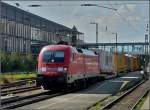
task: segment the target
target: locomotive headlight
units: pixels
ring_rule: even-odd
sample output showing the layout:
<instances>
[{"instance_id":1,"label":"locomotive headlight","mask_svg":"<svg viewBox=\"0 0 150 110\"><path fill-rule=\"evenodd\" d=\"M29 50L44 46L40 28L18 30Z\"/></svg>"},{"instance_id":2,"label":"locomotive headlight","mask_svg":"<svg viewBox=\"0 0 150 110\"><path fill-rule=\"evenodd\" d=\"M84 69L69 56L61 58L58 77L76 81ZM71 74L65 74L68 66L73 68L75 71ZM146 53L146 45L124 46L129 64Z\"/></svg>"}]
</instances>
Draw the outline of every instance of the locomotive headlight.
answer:
<instances>
[{"instance_id":1,"label":"locomotive headlight","mask_svg":"<svg viewBox=\"0 0 150 110\"><path fill-rule=\"evenodd\" d=\"M46 70L46 67L42 67L41 70L43 72L47 71Z\"/></svg>"},{"instance_id":2,"label":"locomotive headlight","mask_svg":"<svg viewBox=\"0 0 150 110\"><path fill-rule=\"evenodd\" d=\"M63 67L58 67L58 72L62 72L63 71Z\"/></svg>"},{"instance_id":3,"label":"locomotive headlight","mask_svg":"<svg viewBox=\"0 0 150 110\"><path fill-rule=\"evenodd\" d=\"M64 68L64 71L67 71L67 68Z\"/></svg>"},{"instance_id":4,"label":"locomotive headlight","mask_svg":"<svg viewBox=\"0 0 150 110\"><path fill-rule=\"evenodd\" d=\"M144 73L143 69L142 71L140 71L141 74L145 74Z\"/></svg>"}]
</instances>

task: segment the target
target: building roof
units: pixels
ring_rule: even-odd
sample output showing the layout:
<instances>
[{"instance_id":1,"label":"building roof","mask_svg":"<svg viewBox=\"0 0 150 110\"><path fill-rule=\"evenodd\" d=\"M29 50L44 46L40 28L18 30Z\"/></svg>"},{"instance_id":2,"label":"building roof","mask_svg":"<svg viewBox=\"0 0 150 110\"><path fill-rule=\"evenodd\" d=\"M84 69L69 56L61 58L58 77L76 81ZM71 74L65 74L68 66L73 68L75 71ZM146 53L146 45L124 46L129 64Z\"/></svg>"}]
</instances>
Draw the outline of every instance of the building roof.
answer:
<instances>
[{"instance_id":1,"label":"building roof","mask_svg":"<svg viewBox=\"0 0 150 110\"><path fill-rule=\"evenodd\" d=\"M42 17L29 12L28 12L16 7L3 2L1 2L2 4L2 6L4 6L12 8L12 9L22 11L20 12L27 14L25 15L32 16L34 18L41 19L43 23L44 22L46 22L50 25L52 25L50 26L56 30L53 31L57 32L55 31L62 32L67 32L72 33L73 31L74 30L70 28L61 24L55 22ZM75 32L78 34L84 34L80 32L78 32L80 31Z\"/></svg>"}]
</instances>

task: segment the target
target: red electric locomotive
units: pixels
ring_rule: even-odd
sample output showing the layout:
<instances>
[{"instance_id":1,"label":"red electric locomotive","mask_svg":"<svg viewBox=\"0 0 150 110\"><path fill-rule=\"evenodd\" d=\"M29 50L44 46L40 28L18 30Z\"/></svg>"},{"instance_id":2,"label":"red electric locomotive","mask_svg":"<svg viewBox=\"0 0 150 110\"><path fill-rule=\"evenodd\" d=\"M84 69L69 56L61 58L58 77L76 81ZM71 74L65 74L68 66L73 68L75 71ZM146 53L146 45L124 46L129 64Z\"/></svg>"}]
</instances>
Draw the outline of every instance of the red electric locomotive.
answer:
<instances>
[{"instance_id":1,"label":"red electric locomotive","mask_svg":"<svg viewBox=\"0 0 150 110\"><path fill-rule=\"evenodd\" d=\"M77 49L71 46L67 45L48 45L50 46L45 46L41 51L39 55L38 64L38 79L39 79L37 83L44 87L46 89L62 88L61 87L76 85L82 82L86 83L87 80L92 78L99 77L99 67L98 56L92 51L87 50L83 49Z\"/></svg>"}]
</instances>

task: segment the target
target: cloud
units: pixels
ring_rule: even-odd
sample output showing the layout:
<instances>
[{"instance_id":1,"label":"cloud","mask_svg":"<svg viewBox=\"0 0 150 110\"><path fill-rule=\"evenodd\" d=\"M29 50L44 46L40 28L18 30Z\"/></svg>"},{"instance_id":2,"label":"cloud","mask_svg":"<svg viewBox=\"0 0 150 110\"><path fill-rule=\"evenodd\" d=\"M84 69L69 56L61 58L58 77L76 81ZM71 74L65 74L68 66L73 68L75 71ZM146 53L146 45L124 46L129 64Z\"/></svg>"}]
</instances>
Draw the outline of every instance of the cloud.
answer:
<instances>
[{"instance_id":1,"label":"cloud","mask_svg":"<svg viewBox=\"0 0 150 110\"><path fill-rule=\"evenodd\" d=\"M120 5L120 6L117 10L118 12L123 14L127 14L128 11L125 5Z\"/></svg>"},{"instance_id":2,"label":"cloud","mask_svg":"<svg viewBox=\"0 0 150 110\"><path fill-rule=\"evenodd\" d=\"M126 4L126 8L127 7L129 11L134 11L136 8L136 4Z\"/></svg>"}]
</instances>

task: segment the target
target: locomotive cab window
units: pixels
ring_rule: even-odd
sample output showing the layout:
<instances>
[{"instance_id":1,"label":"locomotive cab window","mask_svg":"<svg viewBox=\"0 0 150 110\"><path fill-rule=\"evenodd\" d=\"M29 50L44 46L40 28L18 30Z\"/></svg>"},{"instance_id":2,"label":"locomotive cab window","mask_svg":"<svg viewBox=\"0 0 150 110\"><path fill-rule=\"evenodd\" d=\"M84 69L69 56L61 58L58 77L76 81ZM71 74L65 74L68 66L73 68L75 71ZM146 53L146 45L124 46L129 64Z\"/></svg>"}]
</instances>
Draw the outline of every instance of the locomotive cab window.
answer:
<instances>
[{"instance_id":1,"label":"locomotive cab window","mask_svg":"<svg viewBox=\"0 0 150 110\"><path fill-rule=\"evenodd\" d=\"M59 63L63 63L64 61L64 51L45 51L43 54L43 62L48 63L55 63L53 62Z\"/></svg>"}]
</instances>

